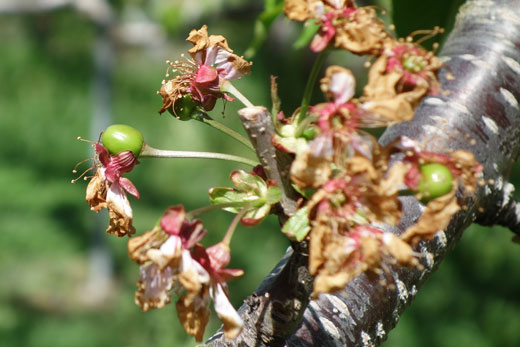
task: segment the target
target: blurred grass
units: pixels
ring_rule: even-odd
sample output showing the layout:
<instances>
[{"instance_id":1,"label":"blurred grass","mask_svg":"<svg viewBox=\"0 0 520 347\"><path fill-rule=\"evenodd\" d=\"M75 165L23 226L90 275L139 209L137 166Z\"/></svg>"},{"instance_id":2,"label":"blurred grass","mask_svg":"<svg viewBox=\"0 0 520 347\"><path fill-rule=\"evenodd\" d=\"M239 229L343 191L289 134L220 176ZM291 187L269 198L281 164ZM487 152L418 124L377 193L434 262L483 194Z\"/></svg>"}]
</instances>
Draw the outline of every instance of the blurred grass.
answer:
<instances>
[{"instance_id":1,"label":"blurred grass","mask_svg":"<svg viewBox=\"0 0 520 347\"><path fill-rule=\"evenodd\" d=\"M99 303L88 299L98 289L88 287L89 266L98 234L104 230L107 216L101 213L101 226L84 201L85 182L70 183L73 164L93 154L88 144L74 140L79 135L88 139L92 110L90 88L92 69L92 48L95 31L89 22L68 10L52 14L23 17L0 17L0 211L0 279L0 345L9 347L60 346L194 346L193 340L184 333L177 320L174 305L144 313L132 302L139 268L127 258L125 241L106 234L102 246L108 249L113 267L110 296ZM510 242L509 231L472 227L416 298L384 346L520 346L520 323L518 291L520 283L520 249ZM160 99L155 93L164 74L164 59L176 57L189 46L182 41L186 33L182 31L168 55L156 58L142 50L119 47L114 77L113 112L114 122L127 123L141 130L147 142L156 147L188 150L219 151L248 156L248 151L203 124L176 121L168 115L157 116ZM140 190L141 201L131 198L138 234L148 230L170 205L183 203L188 210L208 204L207 191L210 187L228 185L228 173L240 166L214 161L144 159L129 176ZM289 115L298 104L313 57L307 50L291 51L289 41L297 35L295 26L284 21L276 21L277 31L254 59L253 74L235 84L255 103L269 106L269 74L277 75L284 112ZM276 218L270 217L257 229L239 229L232 243L232 267L245 268L245 277L230 284L232 302L237 307L276 263L288 244L279 232ZM235 52L241 53L249 43L253 28L251 18L230 22L215 18L209 24L211 33L225 34ZM209 245L219 241L232 218L231 214L214 212L202 217L209 231L204 243ZM234 129L242 129L235 115L240 104L234 102L226 104L226 116L221 118L222 104L218 104L212 115ZM336 53L329 61L338 63L347 60L360 67L363 61ZM212 319L206 335L218 328L218 319ZM517 168L512 177L519 177Z\"/></svg>"}]
</instances>

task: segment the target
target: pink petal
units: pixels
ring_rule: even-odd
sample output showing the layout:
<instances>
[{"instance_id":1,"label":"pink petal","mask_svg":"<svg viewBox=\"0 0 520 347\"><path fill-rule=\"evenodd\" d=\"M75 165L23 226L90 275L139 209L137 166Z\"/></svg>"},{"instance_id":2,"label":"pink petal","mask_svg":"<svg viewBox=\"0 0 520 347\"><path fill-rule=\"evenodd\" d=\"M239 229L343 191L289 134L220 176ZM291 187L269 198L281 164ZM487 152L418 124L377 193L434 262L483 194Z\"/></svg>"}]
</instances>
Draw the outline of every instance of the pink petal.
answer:
<instances>
[{"instance_id":1,"label":"pink petal","mask_svg":"<svg viewBox=\"0 0 520 347\"><path fill-rule=\"evenodd\" d=\"M214 82L217 78L218 80L218 74L215 68L213 68L207 65L201 65L198 70L196 75L195 82L195 83L202 84L206 84L212 82Z\"/></svg>"},{"instance_id":2,"label":"pink petal","mask_svg":"<svg viewBox=\"0 0 520 347\"><path fill-rule=\"evenodd\" d=\"M167 233L174 235L179 235L180 231L181 231L181 227L185 218L185 210L182 205L179 205L168 208L163 216L160 223L161 228Z\"/></svg>"},{"instance_id":3,"label":"pink petal","mask_svg":"<svg viewBox=\"0 0 520 347\"><path fill-rule=\"evenodd\" d=\"M140 199L140 197L139 193L137 189L132 182L128 179L124 177L122 177L119 179L119 183L126 191L134 196L138 199Z\"/></svg>"}]
</instances>

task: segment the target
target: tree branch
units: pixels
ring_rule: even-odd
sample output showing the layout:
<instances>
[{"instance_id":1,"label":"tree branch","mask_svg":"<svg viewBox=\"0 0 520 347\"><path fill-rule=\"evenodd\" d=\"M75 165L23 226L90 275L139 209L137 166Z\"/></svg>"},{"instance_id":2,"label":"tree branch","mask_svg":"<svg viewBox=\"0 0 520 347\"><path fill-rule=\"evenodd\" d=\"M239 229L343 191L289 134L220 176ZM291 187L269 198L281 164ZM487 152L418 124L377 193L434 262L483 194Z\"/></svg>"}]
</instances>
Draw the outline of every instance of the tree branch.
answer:
<instances>
[{"instance_id":1,"label":"tree branch","mask_svg":"<svg viewBox=\"0 0 520 347\"><path fill-rule=\"evenodd\" d=\"M417 141L427 150L444 153L459 149L471 151L484 168L484 183L472 197L461 202L465 208L455 215L446 230L438 232L434 239L419 244L417 249L422 255L424 269L391 267L387 273L389 286L382 286L379 279L365 273L355 278L341 291L331 294L323 294L309 304L305 310L302 325L289 337L286 328L296 325L298 315L304 307L293 307L293 316L287 313L291 303L306 303L296 289L304 290L313 282L305 276L295 276L294 272L303 271L307 261L304 251L289 252L260 286L245 302L239 311L246 323L243 333L234 341L227 341L218 333L207 344L211 346L345 346L372 346L380 344L395 325L422 285L461 236L465 228L475 221L488 225L495 224L507 225L515 231L519 229L519 210L512 197L512 187L506 180L520 150L520 8L520 0L472 0L462 7L454 29L441 52L446 64L439 74L444 95L423 99L412 121L399 124L387 129L380 141L384 146L403 134ZM421 207L415 198L404 197L403 202L403 217L400 224L394 227L386 226L385 230L400 234L421 215ZM280 316L285 323L278 331Z\"/></svg>"}]
</instances>

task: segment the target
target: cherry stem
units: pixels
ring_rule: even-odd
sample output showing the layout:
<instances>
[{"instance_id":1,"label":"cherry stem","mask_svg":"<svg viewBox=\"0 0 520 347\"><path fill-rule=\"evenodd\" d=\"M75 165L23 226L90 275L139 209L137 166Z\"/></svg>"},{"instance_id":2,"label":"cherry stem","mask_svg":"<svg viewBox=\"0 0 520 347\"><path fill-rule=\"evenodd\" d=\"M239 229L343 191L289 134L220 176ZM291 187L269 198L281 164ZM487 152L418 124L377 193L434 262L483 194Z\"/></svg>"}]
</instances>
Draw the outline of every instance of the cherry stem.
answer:
<instances>
[{"instance_id":1,"label":"cherry stem","mask_svg":"<svg viewBox=\"0 0 520 347\"><path fill-rule=\"evenodd\" d=\"M220 153L208 152L181 151L165 150L157 149L150 146L145 143L141 152L140 157L168 158L192 158L215 159L224 160L236 162L254 167L260 164L258 162L250 159L238 156Z\"/></svg>"},{"instance_id":2,"label":"cherry stem","mask_svg":"<svg viewBox=\"0 0 520 347\"><path fill-rule=\"evenodd\" d=\"M231 82L226 80L221 86L221 91L229 93L233 95L247 107L254 107L254 105L237 89L231 84Z\"/></svg>"},{"instance_id":3,"label":"cherry stem","mask_svg":"<svg viewBox=\"0 0 520 347\"><path fill-rule=\"evenodd\" d=\"M252 202L250 202L242 208L239 212L234 218L233 220L229 226L224 237L222 241L225 244L229 246L230 244L231 239L238 224L241 219L251 206Z\"/></svg>"},{"instance_id":4,"label":"cherry stem","mask_svg":"<svg viewBox=\"0 0 520 347\"><path fill-rule=\"evenodd\" d=\"M256 151L250 141L243 136L231 129L216 120L209 118L202 118L197 120L201 121L203 123L208 125L224 133L229 136L238 141L254 152L256 153Z\"/></svg>"}]
</instances>

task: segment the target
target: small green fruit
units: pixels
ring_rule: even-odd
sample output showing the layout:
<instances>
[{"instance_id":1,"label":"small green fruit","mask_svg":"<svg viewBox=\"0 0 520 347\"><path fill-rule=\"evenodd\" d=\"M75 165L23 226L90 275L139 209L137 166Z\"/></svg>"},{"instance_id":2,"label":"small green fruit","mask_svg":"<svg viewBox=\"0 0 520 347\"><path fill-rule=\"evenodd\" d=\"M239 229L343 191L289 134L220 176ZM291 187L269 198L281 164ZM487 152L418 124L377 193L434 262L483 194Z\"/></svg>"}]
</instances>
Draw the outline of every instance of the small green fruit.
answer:
<instances>
[{"instance_id":1,"label":"small green fruit","mask_svg":"<svg viewBox=\"0 0 520 347\"><path fill-rule=\"evenodd\" d=\"M191 95L186 94L175 102L174 112L171 114L183 121L187 121L192 119L193 114L196 110L196 108L199 104L191 99Z\"/></svg>"},{"instance_id":2,"label":"small green fruit","mask_svg":"<svg viewBox=\"0 0 520 347\"><path fill-rule=\"evenodd\" d=\"M422 197L422 202L427 202L432 199L442 196L450 192L453 184L453 177L448 167L442 164L436 163L431 163L420 166L421 176L418 191Z\"/></svg>"},{"instance_id":3,"label":"small green fruit","mask_svg":"<svg viewBox=\"0 0 520 347\"><path fill-rule=\"evenodd\" d=\"M106 128L102 136L102 143L112 156L128 150L132 152L134 156L138 157L143 146L144 140L143 135L136 129L130 126L121 124L115 124Z\"/></svg>"}]
</instances>

